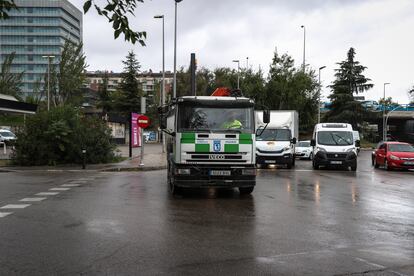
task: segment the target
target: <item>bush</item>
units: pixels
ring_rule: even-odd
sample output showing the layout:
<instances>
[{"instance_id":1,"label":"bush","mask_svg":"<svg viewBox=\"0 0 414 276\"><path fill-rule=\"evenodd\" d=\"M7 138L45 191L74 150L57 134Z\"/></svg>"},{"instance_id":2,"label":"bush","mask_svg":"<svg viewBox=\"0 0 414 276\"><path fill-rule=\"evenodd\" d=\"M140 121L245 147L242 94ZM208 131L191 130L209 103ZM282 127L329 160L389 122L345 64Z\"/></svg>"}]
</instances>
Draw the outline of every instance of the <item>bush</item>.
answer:
<instances>
[{"instance_id":1,"label":"bush","mask_svg":"<svg viewBox=\"0 0 414 276\"><path fill-rule=\"evenodd\" d=\"M22 131L17 133L17 139L12 157L14 163L20 165L54 165L59 164L82 163L82 149L86 149L86 157L87 163L103 163L110 162L114 156L113 151L115 147L111 142L111 130L100 119L90 116L85 116L71 106L51 108L50 112L44 111L28 118L25 126Z\"/></svg>"}]
</instances>

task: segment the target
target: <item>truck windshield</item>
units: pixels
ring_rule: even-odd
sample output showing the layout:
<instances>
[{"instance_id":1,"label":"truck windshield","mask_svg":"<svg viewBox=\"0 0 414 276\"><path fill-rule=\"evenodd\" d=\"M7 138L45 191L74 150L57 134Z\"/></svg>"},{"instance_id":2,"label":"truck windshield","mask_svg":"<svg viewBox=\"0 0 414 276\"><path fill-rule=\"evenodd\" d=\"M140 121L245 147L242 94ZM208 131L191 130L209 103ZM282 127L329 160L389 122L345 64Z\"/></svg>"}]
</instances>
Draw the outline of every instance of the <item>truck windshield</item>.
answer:
<instances>
[{"instance_id":1,"label":"truck windshield","mask_svg":"<svg viewBox=\"0 0 414 276\"><path fill-rule=\"evenodd\" d=\"M189 106L182 106L179 111L178 118L178 131L197 131L220 132L243 133L253 133L253 108L248 107L244 108L205 107Z\"/></svg>"},{"instance_id":2,"label":"truck windshield","mask_svg":"<svg viewBox=\"0 0 414 276\"><path fill-rule=\"evenodd\" d=\"M340 145L342 146L347 145L352 145L353 143L353 133L349 131L319 131L317 134L318 144L323 145L334 145L332 146Z\"/></svg>"},{"instance_id":3,"label":"truck windshield","mask_svg":"<svg viewBox=\"0 0 414 276\"><path fill-rule=\"evenodd\" d=\"M290 141L291 139L291 133L289 129L265 129L261 135L256 137L256 140L259 141ZM260 135L260 130L259 133Z\"/></svg>"}]
</instances>

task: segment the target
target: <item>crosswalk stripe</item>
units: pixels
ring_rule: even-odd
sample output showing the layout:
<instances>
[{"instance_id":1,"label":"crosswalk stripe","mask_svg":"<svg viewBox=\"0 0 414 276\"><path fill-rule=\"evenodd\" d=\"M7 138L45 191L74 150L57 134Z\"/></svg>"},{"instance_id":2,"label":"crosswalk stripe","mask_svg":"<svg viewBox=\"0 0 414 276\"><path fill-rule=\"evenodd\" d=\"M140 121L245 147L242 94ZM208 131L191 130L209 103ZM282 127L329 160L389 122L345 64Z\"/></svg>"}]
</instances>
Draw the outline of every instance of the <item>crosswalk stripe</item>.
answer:
<instances>
[{"instance_id":1,"label":"crosswalk stripe","mask_svg":"<svg viewBox=\"0 0 414 276\"><path fill-rule=\"evenodd\" d=\"M9 204L7 205L6 205L2 207L0 207L0 209L22 209L27 207L31 205L32 204Z\"/></svg>"},{"instance_id":2,"label":"crosswalk stripe","mask_svg":"<svg viewBox=\"0 0 414 276\"><path fill-rule=\"evenodd\" d=\"M69 188L52 188L48 190L52 191L67 191L71 189Z\"/></svg>"},{"instance_id":3,"label":"crosswalk stripe","mask_svg":"<svg viewBox=\"0 0 414 276\"><path fill-rule=\"evenodd\" d=\"M35 197L33 198L24 198L19 201L23 202L38 202L46 199L46 197Z\"/></svg>"},{"instance_id":4,"label":"crosswalk stripe","mask_svg":"<svg viewBox=\"0 0 414 276\"><path fill-rule=\"evenodd\" d=\"M41 192L36 194L38 196L51 196L59 194L59 192Z\"/></svg>"},{"instance_id":5,"label":"crosswalk stripe","mask_svg":"<svg viewBox=\"0 0 414 276\"><path fill-rule=\"evenodd\" d=\"M13 213L11 212L0 212L0 218L6 217L7 216Z\"/></svg>"}]
</instances>

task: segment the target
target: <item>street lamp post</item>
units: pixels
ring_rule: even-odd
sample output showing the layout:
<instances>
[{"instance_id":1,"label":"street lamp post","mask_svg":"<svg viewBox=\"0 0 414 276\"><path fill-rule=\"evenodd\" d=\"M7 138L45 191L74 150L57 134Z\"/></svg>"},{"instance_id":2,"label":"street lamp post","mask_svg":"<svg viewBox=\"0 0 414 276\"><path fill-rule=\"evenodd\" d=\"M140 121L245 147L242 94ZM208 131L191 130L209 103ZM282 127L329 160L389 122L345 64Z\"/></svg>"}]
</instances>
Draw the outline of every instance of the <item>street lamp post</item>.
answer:
<instances>
[{"instance_id":1,"label":"street lamp post","mask_svg":"<svg viewBox=\"0 0 414 276\"><path fill-rule=\"evenodd\" d=\"M157 15L153 17L157 19L162 19L162 79L161 94L160 99L161 97L161 105L162 107L165 103L165 38L164 25L165 27L164 20L164 15ZM160 134L161 135L161 139L163 143L162 151L165 152L165 141L164 136L162 131Z\"/></svg>"},{"instance_id":2,"label":"street lamp post","mask_svg":"<svg viewBox=\"0 0 414 276\"><path fill-rule=\"evenodd\" d=\"M249 57L246 57L246 70L250 69L249 68Z\"/></svg>"},{"instance_id":3,"label":"street lamp post","mask_svg":"<svg viewBox=\"0 0 414 276\"><path fill-rule=\"evenodd\" d=\"M320 123L320 119L321 115L320 111L321 105L321 70L327 67L325 66L323 66L319 68L319 83L318 100L318 123Z\"/></svg>"},{"instance_id":4,"label":"street lamp post","mask_svg":"<svg viewBox=\"0 0 414 276\"><path fill-rule=\"evenodd\" d=\"M386 131L385 112L386 114L385 109L386 111L385 89L386 85L388 85L391 83L384 83L383 86L383 141L386 141Z\"/></svg>"},{"instance_id":5,"label":"street lamp post","mask_svg":"<svg viewBox=\"0 0 414 276\"><path fill-rule=\"evenodd\" d=\"M305 71L305 57L306 41L306 29L304 25L301 25L301 28L303 28L303 54L303 71Z\"/></svg>"},{"instance_id":6,"label":"street lamp post","mask_svg":"<svg viewBox=\"0 0 414 276\"><path fill-rule=\"evenodd\" d=\"M240 67L240 61L238 60L233 60L232 62L238 63L237 64L237 89L240 89L239 81L240 81L239 75Z\"/></svg>"},{"instance_id":7,"label":"street lamp post","mask_svg":"<svg viewBox=\"0 0 414 276\"><path fill-rule=\"evenodd\" d=\"M177 31L177 3L181 2L183 0L175 0L175 16L174 33L174 66L173 83L173 98L176 98L176 49Z\"/></svg>"},{"instance_id":8,"label":"street lamp post","mask_svg":"<svg viewBox=\"0 0 414 276\"><path fill-rule=\"evenodd\" d=\"M391 113L398 109L399 108L403 106L399 105L397 106L388 113L385 119L385 139L382 141L386 142L387 140L387 129L388 119Z\"/></svg>"},{"instance_id":9,"label":"street lamp post","mask_svg":"<svg viewBox=\"0 0 414 276\"><path fill-rule=\"evenodd\" d=\"M47 73L48 71L47 89L47 109L49 112L50 108L50 67L51 59L55 57L56 56L50 55L44 55L43 58L47 58L48 60L48 68Z\"/></svg>"}]
</instances>

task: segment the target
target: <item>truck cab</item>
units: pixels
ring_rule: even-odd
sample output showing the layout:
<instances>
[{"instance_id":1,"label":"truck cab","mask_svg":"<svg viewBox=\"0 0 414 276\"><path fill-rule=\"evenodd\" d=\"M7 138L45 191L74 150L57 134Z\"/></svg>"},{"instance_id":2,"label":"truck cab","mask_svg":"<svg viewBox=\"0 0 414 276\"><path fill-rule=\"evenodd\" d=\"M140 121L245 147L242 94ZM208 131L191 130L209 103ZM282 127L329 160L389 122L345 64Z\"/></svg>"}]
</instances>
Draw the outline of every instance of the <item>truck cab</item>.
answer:
<instances>
[{"instance_id":1,"label":"truck cab","mask_svg":"<svg viewBox=\"0 0 414 276\"><path fill-rule=\"evenodd\" d=\"M263 111L256 111L256 129L257 133L256 142L256 162L258 166L277 165L283 165L290 170L295 164L295 145L298 138L298 115L296 111L285 110L287 111L277 110L279 111L270 111L270 121L265 130L263 130L265 125L260 119L263 115Z\"/></svg>"},{"instance_id":2,"label":"truck cab","mask_svg":"<svg viewBox=\"0 0 414 276\"><path fill-rule=\"evenodd\" d=\"M252 192L256 183L255 136L254 100L242 97L189 96L176 98L168 105L161 108L161 129L168 134L167 141L168 182L170 190L173 194L179 193L184 188L202 188L206 187L227 188L238 188L241 194L248 194Z\"/></svg>"},{"instance_id":3,"label":"truck cab","mask_svg":"<svg viewBox=\"0 0 414 276\"><path fill-rule=\"evenodd\" d=\"M313 136L311 143L313 147L313 168L317 170L320 166L331 167L331 166L340 167L348 169L350 167L352 171L356 171L357 167L357 148L359 145L359 141L354 139L352 125L345 123L321 123L315 125Z\"/></svg>"}]
</instances>

